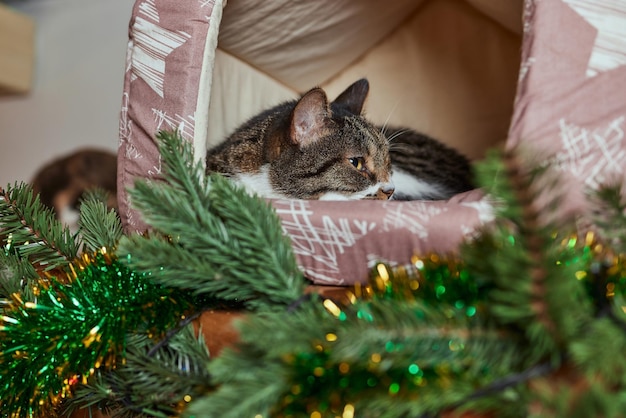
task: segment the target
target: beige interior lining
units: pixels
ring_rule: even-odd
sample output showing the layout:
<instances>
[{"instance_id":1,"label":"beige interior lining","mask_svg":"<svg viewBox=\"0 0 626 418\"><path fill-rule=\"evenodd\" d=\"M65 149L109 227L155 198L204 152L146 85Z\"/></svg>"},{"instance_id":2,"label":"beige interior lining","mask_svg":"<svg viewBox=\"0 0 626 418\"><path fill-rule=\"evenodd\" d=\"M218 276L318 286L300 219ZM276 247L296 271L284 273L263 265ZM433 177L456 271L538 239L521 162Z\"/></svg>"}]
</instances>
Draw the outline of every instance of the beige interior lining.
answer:
<instances>
[{"instance_id":1,"label":"beige interior lining","mask_svg":"<svg viewBox=\"0 0 626 418\"><path fill-rule=\"evenodd\" d=\"M225 9L219 36L220 48L274 77L295 90L301 91L330 78L354 61L395 29L418 9L425 0L397 0L391 1L369 0L326 0L304 1L282 0L230 0Z\"/></svg>"},{"instance_id":2,"label":"beige interior lining","mask_svg":"<svg viewBox=\"0 0 626 418\"><path fill-rule=\"evenodd\" d=\"M519 65L522 0L400 0L392 2L341 0L324 0L313 2L246 0L231 0L224 10L215 62L209 117L209 146L218 143L239 124L265 108L291 98L316 85L322 85L332 98L359 77L368 77L371 88L366 110L372 121L404 125L431 135L459 149L472 158L480 158L487 148L505 139L511 116Z\"/></svg>"}]
</instances>

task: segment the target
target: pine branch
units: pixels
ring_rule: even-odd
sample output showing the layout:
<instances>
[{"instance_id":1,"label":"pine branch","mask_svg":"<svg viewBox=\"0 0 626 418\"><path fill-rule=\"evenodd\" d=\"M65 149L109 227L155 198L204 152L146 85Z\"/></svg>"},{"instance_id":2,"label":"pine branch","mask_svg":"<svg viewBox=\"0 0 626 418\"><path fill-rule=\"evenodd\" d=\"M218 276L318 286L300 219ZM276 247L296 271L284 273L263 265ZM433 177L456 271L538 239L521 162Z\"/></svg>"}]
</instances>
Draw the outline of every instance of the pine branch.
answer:
<instances>
[{"instance_id":1,"label":"pine branch","mask_svg":"<svg viewBox=\"0 0 626 418\"><path fill-rule=\"evenodd\" d=\"M551 363L545 362L531 367L521 372L508 375L496 380L474 392L469 396L456 404L451 406L450 410L457 410L465 407L475 401L504 392L507 388L523 385L533 379L547 375L549 373L554 372L555 368Z\"/></svg>"},{"instance_id":2,"label":"pine branch","mask_svg":"<svg viewBox=\"0 0 626 418\"><path fill-rule=\"evenodd\" d=\"M132 254L132 265L139 270L152 272L155 280L164 285L193 290L197 294L232 301L242 301L251 309L267 308L272 309L291 304L303 294L304 280L297 266L289 241L283 236L280 221L269 204L238 189L221 176L206 177L200 164L189 164L194 160L190 145L175 134L162 132L159 137L164 169L164 182L137 182L130 192L133 204L142 214L155 233L148 237L133 236L121 239L118 254ZM158 236L167 236L167 240Z\"/></svg>"},{"instance_id":3,"label":"pine branch","mask_svg":"<svg viewBox=\"0 0 626 418\"><path fill-rule=\"evenodd\" d=\"M349 319L336 328L337 338L329 357L337 366L348 362L353 377L349 386L358 385L358 376L378 369L374 376L390 385L396 382L399 391L395 393L381 388L362 387L363 393L346 395L347 401L356 398L354 405L361 411L369 411L375 416L418 416L426 412L440 412L453 406L458 407L478 387L521 367L520 358L524 356L517 350L515 340L500 331L480 325L480 320L475 317L465 318L461 315L450 317L450 309L428 307L419 303L398 305L389 301L375 302L364 305L358 303L355 307L362 316L374 318L372 323L362 320L352 324ZM493 408L495 402L502 402L501 393L496 393L482 407ZM411 367L419 366L419 371L411 375ZM380 362L373 364L372 359L381 356Z\"/></svg>"},{"instance_id":4,"label":"pine branch","mask_svg":"<svg viewBox=\"0 0 626 418\"><path fill-rule=\"evenodd\" d=\"M427 412L439 412L467 397L480 385L519 367L521 354L515 347L515 343L493 329L479 327L477 323L469 331L466 323L458 318L450 319L442 311L416 303L407 303L396 300L371 300L344 308L339 316L321 309L319 302L305 305L288 315L277 313L256 316L243 323L240 332L243 341L234 351L227 350L210 364L210 370L219 388L214 394L194 402L186 412L186 416L202 413L206 417L265 416L303 416L319 410L325 416L341 415L346 407L355 407L355 416L415 416Z\"/></svg>"},{"instance_id":5,"label":"pine branch","mask_svg":"<svg viewBox=\"0 0 626 418\"><path fill-rule=\"evenodd\" d=\"M114 248L117 244L123 233L121 222L117 214L113 209L107 211L106 200L106 191L95 189L89 191L81 203L80 208L80 216L79 223L82 239L86 245L86 250L90 252L96 251L102 248Z\"/></svg>"},{"instance_id":6,"label":"pine branch","mask_svg":"<svg viewBox=\"0 0 626 418\"><path fill-rule=\"evenodd\" d=\"M626 399L623 387L621 388L608 385L598 376L577 373L573 370L569 369L555 375L551 375L543 379L538 379L531 384L534 399L531 399L533 416L544 417L565 417L580 418L595 417L618 418L623 417L626 406Z\"/></svg>"},{"instance_id":7,"label":"pine branch","mask_svg":"<svg viewBox=\"0 0 626 418\"><path fill-rule=\"evenodd\" d=\"M37 265L46 270L50 270L68 265L76 256L78 251L78 245L76 241L76 237L72 235L69 229L57 221L51 209L47 208L40 202L39 197L35 197L30 186L23 183L6 189L0 188L0 227L5 235L11 235L13 246L22 257L28 258L33 265Z\"/></svg>"},{"instance_id":8,"label":"pine branch","mask_svg":"<svg viewBox=\"0 0 626 418\"><path fill-rule=\"evenodd\" d=\"M593 205L593 217L594 225L598 227L601 239L611 246L616 253L626 253L626 196L622 195L622 184L605 186L594 192L590 193L590 198Z\"/></svg>"},{"instance_id":9,"label":"pine branch","mask_svg":"<svg viewBox=\"0 0 626 418\"><path fill-rule=\"evenodd\" d=\"M608 385L626 385L626 357L622 355L615 356L614 353L624 353L626 349L626 332L618 327L610 318L602 318L593 322L585 329L585 333L580 335L570 346L571 360L581 370L585 370L586 374L592 376L601 376L603 381Z\"/></svg>"},{"instance_id":10,"label":"pine branch","mask_svg":"<svg viewBox=\"0 0 626 418\"><path fill-rule=\"evenodd\" d=\"M40 278L31 263L26 260L20 258L16 255L12 253L0 250L0 298L8 298L13 294L18 294L23 301L34 301L33 287Z\"/></svg>"},{"instance_id":11,"label":"pine branch","mask_svg":"<svg viewBox=\"0 0 626 418\"><path fill-rule=\"evenodd\" d=\"M269 417L275 402L286 389L285 385L284 368L275 362L266 362L263 368L258 368L258 361L237 363L236 369L249 367L255 372L248 380L240 380L226 381L221 384L218 392L211 396L196 399L180 416L189 418L201 416L205 418L233 418L262 416ZM231 357L231 353L221 353L220 358L228 359ZM239 359L230 359L234 362Z\"/></svg>"},{"instance_id":12,"label":"pine branch","mask_svg":"<svg viewBox=\"0 0 626 418\"><path fill-rule=\"evenodd\" d=\"M192 327L188 326L170 340L167 345L160 347L153 355L148 354L154 342L144 337L135 334L129 338L129 344L125 364L115 370L96 374L87 385L81 386L65 405L65 413L70 413L76 409L91 406L114 412L116 416L127 416L132 417L147 416L163 418L178 414L190 400L213 390L206 366L209 360L209 353L202 337L196 338Z\"/></svg>"},{"instance_id":13,"label":"pine branch","mask_svg":"<svg viewBox=\"0 0 626 418\"><path fill-rule=\"evenodd\" d=\"M526 170L518 156L509 151L502 159L493 158L479 169L483 177L497 178L497 186L492 189L499 193L500 210L503 216L497 220L494 226L473 242L463 246L462 255L471 272L483 281L495 281L497 288L489 293L493 303L488 308L502 324L513 324L524 333L534 353L531 362L549 355L558 362L567 344L592 318L592 307L576 274L587 269L589 259L581 256L580 246L576 245L572 248L560 245L560 240L553 236L554 232L565 227L566 221L553 222L551 217L561 198L556 189L558 182L546 175L545 170ZM487 260L485 254L491 255Z\"/></svg>"}]
</instances>

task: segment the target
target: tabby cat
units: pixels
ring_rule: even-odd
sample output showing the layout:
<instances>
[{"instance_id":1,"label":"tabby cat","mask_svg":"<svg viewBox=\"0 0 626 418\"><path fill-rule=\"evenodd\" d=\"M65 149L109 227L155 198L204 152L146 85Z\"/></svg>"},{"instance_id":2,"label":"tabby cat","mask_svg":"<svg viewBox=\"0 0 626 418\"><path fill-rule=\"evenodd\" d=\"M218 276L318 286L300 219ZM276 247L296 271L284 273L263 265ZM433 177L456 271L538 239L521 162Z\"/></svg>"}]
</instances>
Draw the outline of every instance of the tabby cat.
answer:
<instances>
[{"instance_id":1,"label":"tabby cat","mask_svg":"<svg viewBox=\"0 0 626 418\"><path fill-rule=\"evenodd\" d=\"M430 138L412 131L395 128L385 129L373 125L361 115L370 84L362 78L350 86L331 103L322 88L313 88L299 99L282 103L248 120L223 142L207 152L206 171L222 174L260 196L271 198L288 198L334 200L378 199L442 199L472 188L470 164L461 154Z\"/></svg>"}]
</instances>

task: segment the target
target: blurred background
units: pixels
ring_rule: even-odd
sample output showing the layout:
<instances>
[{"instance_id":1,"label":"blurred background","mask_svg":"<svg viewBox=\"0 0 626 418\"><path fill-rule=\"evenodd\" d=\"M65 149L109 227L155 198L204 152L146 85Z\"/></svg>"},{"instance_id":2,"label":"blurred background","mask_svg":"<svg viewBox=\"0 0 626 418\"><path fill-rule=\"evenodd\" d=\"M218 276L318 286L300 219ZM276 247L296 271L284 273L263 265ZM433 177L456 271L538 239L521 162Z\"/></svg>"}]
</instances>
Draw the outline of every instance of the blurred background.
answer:
<instances>
[{"instance_id":1,"label":"blurred background","mask_svg":"<svg viewBox=\"0 0 626 418\"><path fill-rule=\"evenodd\" d=\"M13 92L0 88L0 186L16 181L31 181L40 168L51 161L85 147L117 152L118 126L127 43L128 25L134 0L0 0L0 5L7 13L0 15L10 20L13 12L32 21L34 30L33 47L34 62L31 82L26 92ZM27 43L22 31L10 32L11 23L0 22L0 72L7 68L12 48L24 48Z\"/></svg>"}]
</instances>

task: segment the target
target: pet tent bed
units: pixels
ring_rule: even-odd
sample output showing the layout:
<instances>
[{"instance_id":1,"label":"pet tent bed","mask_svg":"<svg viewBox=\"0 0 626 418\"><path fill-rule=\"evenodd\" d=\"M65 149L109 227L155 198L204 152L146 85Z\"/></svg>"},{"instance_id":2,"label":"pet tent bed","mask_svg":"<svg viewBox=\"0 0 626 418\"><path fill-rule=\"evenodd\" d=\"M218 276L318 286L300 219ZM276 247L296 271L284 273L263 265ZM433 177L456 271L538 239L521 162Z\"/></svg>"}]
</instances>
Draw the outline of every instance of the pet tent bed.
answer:
<instances>
[{"instance_id":1,"label":"pet tent bed","mask_svg":"<svg viewBox=\"0 0 626 418\"><path fill-rule=\"evenodd\" d=\"M127 233L146 229L138 214L131 209L126 190L138 178L159 177L160 161L154 137L159 129L179 130L193 145L197 159L203 158L207 148L223 140L237 125L258 112L320 84L332 99L357 78L368 77L371 87L365 114L375 122L407 126L442 140L477 161L489 147L526 145L537 157L537 163L551 163L562 175L567 193L563 211L584 211L584 190L623 175L626 157L624 134L626 107L626 6L615 2L583 0L461 0L399 0L394 2L333 0L303 2L251 0L211 1L136 0L131 21L120 127L118 186L120 214ZM284 200L272 201L290 238L302 270L317 285L344 285L366 280L372 262L408 263L414 254L453 251L462 240L493 217L490 204L480 191L471 191L446 201L428 202L367 201L335 202Z\"/></svg>"}]
</instances>

